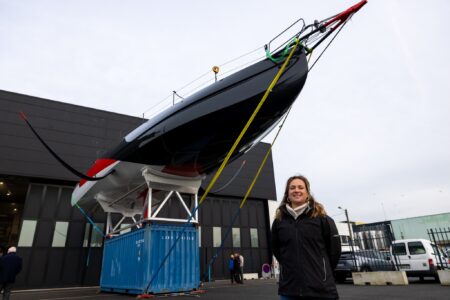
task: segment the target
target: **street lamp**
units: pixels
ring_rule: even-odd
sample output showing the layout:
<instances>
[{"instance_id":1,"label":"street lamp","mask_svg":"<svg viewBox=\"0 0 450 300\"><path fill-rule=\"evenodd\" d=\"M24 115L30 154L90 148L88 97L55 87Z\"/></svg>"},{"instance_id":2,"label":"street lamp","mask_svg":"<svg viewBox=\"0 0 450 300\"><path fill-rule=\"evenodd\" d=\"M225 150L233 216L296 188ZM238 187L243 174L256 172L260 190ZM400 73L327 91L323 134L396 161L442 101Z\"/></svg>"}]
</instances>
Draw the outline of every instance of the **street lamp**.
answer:
<instances>
[{"instance_id":1,"label":"street lamp","mask_svg":"<svg viewBox=\"0 0 450 300\"><path fill-rule=\"evenodd\" d=\"M356 262L356 258L354 248L353 241L353 237L351 228L349 218L347 209L343 208L340 205L337 209L344 210L348 227L350 238L350 244L353 255L354 260L355 264L355 267L357 267Z\"/></svg>"}]
</instances>

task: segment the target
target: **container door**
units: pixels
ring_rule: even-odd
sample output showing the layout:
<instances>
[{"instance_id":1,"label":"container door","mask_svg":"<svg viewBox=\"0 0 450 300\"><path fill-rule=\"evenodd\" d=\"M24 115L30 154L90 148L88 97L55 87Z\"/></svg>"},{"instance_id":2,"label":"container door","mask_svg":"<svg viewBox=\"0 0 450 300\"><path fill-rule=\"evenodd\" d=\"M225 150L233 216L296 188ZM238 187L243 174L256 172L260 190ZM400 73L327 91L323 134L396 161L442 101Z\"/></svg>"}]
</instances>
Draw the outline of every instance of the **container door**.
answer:
<instances>
[{"instance_id":1,"label":"container door","mask_svg":"<svg viewBox=\"0 0 450 300\"><path fill-rule=\"evenodd\" d=\"M411 269L417 271L428 271L430 268L428 262L428 258L432 258L431 257L427 252L425 248L425 247L421 241L414 241L412 242L408 242L408 250L410 255L410 259Z\"/></svg>"},{"instance_id":2,"label":"container door","mask_svg":"<svg viewBox=\"0 0 450 300\"><path fill-rule=\"evenodd\" d=\"M410 260L409 255L407 252L407 250L406 246L404 242L397 242L399 243L392 244L392 261L398 266L399 270L409 271L411 268Z\"/></svg>"},{"instance_id":3,"label":"container door","mask_svg":"<svg viewBox=\"0 0 450 300\"><path fill-rule=\"evenodd\" d=\"M137 294L144 292L145 285L147 281L145 275L144 269L148 264L144 246L144 230L141 229L115 237L110 239L105 242L101 277L100 282L101 291Z\"/></svg>"},{"instance_id":4,"label":"container door","mask_svg":"<svg viewBox=\"0 0 450 300\"><path fill-rule=\"evenodd\" d=\"M149 268L150 272L151 284L149 288L149 292L156 293L170 293L186 291L190 291L199 287L200 272L199 267L199 252L197 230L193 227L189 227L166 225L150 225L151 234L149 239L150 259L150 263Z\"/></svg>"}]
</instances>

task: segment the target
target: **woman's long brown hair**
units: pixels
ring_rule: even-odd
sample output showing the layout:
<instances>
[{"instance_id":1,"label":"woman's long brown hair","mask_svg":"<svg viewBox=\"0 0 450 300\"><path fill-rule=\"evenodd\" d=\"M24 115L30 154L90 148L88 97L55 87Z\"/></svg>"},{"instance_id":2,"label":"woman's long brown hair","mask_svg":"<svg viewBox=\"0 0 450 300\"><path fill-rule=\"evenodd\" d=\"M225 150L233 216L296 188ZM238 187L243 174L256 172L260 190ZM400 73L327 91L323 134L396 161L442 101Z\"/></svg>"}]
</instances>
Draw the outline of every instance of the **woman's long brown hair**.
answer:
<instances>
[{"instance_id":1,"label":"woman's long brown hair","mask_svg":"<svg viewBox=\"0 0 450 300\"><path fill-rule=\"evenodd\" d=\"M284 194L280 205L276 212L275 218L280 221L282 217L281 207L289 203L288 195L289 191L289 187L291 182L296 179L300 179L304 182L308 195L308 199L309 205L312 209L310 213L310 217L322 217L326 216L326 212L323 205L316 201L312 195L310 191L310 184L308 180L305 176L299 175L291 176L287 181Z\"/></svg>"}]
</instances>

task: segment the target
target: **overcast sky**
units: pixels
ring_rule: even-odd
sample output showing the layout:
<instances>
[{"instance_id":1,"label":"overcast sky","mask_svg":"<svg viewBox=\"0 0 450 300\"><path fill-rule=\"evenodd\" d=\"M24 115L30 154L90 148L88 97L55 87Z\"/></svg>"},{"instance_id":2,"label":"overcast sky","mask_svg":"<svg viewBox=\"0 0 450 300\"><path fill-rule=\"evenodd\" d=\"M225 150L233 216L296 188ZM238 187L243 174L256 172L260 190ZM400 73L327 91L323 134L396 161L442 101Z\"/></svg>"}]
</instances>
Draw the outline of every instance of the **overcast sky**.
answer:
<instances>
[{"instance_id":1,"label":"overcast sky","mask_svg":"<svg viewBox=\"0 0 450 300\"><path fill-rule=\"evenodd\" d=\"M312 71L274 147L273 154L278 196L282 195L286 178L299 172L310 179L314 196L338 222L345 219L338 206L347 208L352 220L369 222L450 212L450 48L448 36L448 17L450 1L377 0L369 2L345 27ZM259 47L253 55L263 55L262 46L283 29L301 17L308 23L331 16L354 4L358 0L328 1L242 1L230 0L226 1L74 0L0 0L0 89L131 115L140 116L160 102L176 90L209 71L213 65L219 65ZM213 78L211 72L197 83Z\"/></svg>"}]
</instances>

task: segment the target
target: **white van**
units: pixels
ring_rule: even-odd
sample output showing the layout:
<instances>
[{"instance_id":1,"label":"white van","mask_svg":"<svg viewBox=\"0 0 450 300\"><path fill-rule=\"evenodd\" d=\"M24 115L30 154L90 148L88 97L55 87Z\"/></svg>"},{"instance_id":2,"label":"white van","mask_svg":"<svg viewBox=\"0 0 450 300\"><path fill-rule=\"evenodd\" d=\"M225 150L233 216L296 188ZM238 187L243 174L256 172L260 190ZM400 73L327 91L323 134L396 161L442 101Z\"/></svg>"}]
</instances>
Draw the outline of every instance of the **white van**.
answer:
<instances>
[{"instance_id":1,"label":"white van","mask_svg":"<svg viewBox=\"0 0 450 300\"><path fill-rule=\"evenodd\" d=\"M406 271L407 276L418 277L422 280L426 276L430 276L438 278L437 271L439 269L448 269L450 265L449 263L449 259L446 254L430 241L425 239L406 239L393 241L390 249L391 255L391 260L397 265L398 269Z\"/></svg>"}]
</instances>

